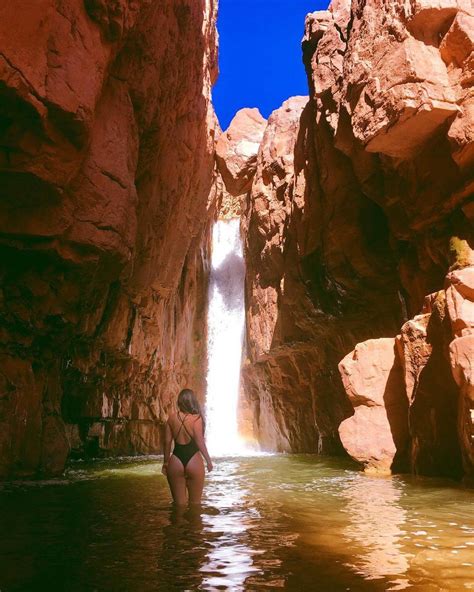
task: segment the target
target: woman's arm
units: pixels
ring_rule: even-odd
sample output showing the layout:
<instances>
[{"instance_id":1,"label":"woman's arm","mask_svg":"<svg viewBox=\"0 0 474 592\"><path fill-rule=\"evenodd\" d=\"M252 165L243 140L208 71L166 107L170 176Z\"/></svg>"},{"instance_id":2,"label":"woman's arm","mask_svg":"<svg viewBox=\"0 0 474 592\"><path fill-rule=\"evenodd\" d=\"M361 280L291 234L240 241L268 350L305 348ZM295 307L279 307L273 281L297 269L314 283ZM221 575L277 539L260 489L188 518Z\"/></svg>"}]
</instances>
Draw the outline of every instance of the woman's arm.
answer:
<instances>
[{"instance_id":1,"label":"woman's arm","mask_svg":"<svg viewBox=\"0 0 474 592\"><path fill-rule=\"evenodd\" d=\"M194 433L194 437L195 441L206 461L207 467L208 472L212 471L213 465L205 442L203 430L203 421L201 416L193 424Z\"/></svg>"},{"instance_id":2,"label":"woman's arm","mask_svg":"<svg viewBox=\"0 0 474 592\"><path fill-rule=\"evenodd\" d=\"M168 462L171 455L171 446L173 438L172 439L172 434L169 422L167 422L166 425L165 432L164 453L164 457L162 469L162 473L166 476Z\"/></svg>"}]
</instances>

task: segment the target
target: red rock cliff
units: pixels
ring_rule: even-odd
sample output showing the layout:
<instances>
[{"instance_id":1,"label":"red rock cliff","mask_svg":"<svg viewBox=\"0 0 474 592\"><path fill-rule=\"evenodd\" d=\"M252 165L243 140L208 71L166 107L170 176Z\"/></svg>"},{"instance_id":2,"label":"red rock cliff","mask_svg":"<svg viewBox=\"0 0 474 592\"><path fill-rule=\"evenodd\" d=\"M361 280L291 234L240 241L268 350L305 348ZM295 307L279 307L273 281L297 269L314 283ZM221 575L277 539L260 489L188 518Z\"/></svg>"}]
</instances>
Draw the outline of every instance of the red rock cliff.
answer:
<instances>
[{"instance_id":1,"label":"red rock cliff","mask_svg":"<svg viewBox=\"0 0 474 592\"><path fill-rule=\"evenodd\" d=\"M431 474L459 475L472 472L472 364L470 356L472 284L468 271L472 246L474 132L472 81L474 23L471 4L463 1L389 3L378 0L334 0L328 10L307 16L303 50L310 88L310 100L291 99L271 116L259 152L256 172L243 225L247 232L247 359L243 371L247 403L254 411L254 431L265 447L282 450L336 451L342 443L359 460L366 463L383 437L389 443L377 452L382 466ZM426 296L447 287L446 295L425 310L429 317L403 326L401 337L394 341L403 323L421 311ZM410 359L408 342L418 343L416 359ZM344 384L336 366L351 350L355 350L341 368Z\"/></svg>"},{"instance_id":2,"label":"red rock cliff","mask_svg":"<svg viewBox=\"0 0 474 592\"><path fill-rule=\"evenodd\" d=\"M214 205L208 201L214 166L214 117L210 101L210 86L216 75L215 1L198 0L131 1L87 0L41 0L35 3L21 1L0 6L0 279L0 476L60 472L71 448L122 454L157 452L160 447L160 426L179 387L189 383L202 393L205 346L203 339L207 267L208 227Z\"/></svg>"}]
</instances>

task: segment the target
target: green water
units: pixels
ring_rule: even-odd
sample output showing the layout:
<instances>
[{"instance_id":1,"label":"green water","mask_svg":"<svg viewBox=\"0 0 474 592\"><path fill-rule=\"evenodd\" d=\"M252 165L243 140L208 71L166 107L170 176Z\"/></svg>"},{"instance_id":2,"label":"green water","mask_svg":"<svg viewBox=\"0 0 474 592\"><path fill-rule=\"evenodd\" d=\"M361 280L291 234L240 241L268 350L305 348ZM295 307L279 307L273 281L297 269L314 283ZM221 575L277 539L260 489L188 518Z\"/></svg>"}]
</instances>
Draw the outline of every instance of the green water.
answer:
<instances>
[{"instance_id":1,"label":"green water","mask_svg":"<svg viewBox=\"0 0 474 592\"><path fill-rule=\"evenodd\" d=\"M308 456L271 456L217 460L215 470L207 479L203 510L179 512L172 509L166 482L159 472L158 460L99 462L93 465L77 464L61 479L45 482L4 484L0 490L0 592L44 590L135 592L185 590L237 590L379 591L396 590L445 591L474 590L474 525L473 492L449 482L403 477L380 478L364 476L346 461Z\"/></svg>"}]
</instances>

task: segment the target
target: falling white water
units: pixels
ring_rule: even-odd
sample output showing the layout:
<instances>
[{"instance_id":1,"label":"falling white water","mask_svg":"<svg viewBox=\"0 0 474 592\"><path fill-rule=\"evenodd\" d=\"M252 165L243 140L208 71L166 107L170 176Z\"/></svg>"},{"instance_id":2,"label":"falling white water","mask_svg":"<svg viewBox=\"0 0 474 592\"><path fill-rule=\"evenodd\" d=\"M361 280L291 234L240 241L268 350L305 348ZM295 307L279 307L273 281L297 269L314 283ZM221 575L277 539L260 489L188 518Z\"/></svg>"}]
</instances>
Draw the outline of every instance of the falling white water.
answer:
<instances>
[{"instance_id":1,"label":"falling white water","mask_svg":"<svg viewBox=\"0 0 474 592\"><path fill-rule=\"evenodd\" d=\"M211 454L222 456L244 452L244 445L239 437L237 423L237 410L240 382L240 374L245 317L244 300L244 279L245 271L240 233L240 222L238 218L226 221L220 220L213 226L211 269L209 289L208 326L208 363L206 413L207 418L206 439Z\"/></svg>"}]
</instances>

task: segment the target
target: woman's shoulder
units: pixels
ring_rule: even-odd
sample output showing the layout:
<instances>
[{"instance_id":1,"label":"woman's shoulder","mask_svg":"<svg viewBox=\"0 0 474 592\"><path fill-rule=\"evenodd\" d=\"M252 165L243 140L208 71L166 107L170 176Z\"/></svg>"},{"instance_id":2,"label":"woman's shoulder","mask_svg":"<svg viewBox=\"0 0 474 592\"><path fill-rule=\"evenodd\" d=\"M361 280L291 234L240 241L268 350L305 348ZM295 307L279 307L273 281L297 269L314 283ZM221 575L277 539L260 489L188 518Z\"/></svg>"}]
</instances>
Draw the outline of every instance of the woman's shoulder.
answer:
<instances>
[{"instance_id":1,"label":"woman's shoulder","mask_svg":"<svg viewBox=\"0 0 474 592\"><path fill-rule=\"evenodd\" d=\"M169 423L174 422L176 422L177 418L177 413L175 412L170 412L168 416L168 420L167 420Z\"/></svg>"},{"instance_id":2,"label":"woman's shoulder","mask_svg":"<svg viewBox=\"0 0 474 592\"><path fill-rule=\"evenodd\" d=\"M201 414L194 414L190 416L192 417L191 422L193 425L199 426L202 426L203 424L203 419Z\"/></svg>"},{"instance_id":3,"label":"woman's shoulder","mask_svg":"<svg viewBox=\"0 0 474 592\"><path fill-rule=\"evenodd\" d=\"M171 412L168 416L168 423L175 423L184 422L186 425L201 421L202 422L202 414L194 414L188 413L184 414L179 412Z\"/></svg>"}]
</instances>

